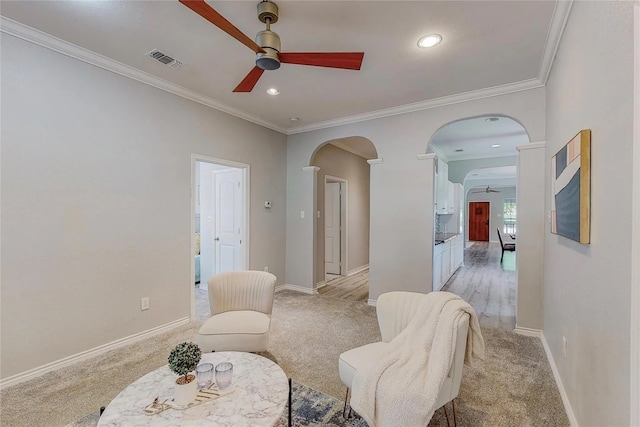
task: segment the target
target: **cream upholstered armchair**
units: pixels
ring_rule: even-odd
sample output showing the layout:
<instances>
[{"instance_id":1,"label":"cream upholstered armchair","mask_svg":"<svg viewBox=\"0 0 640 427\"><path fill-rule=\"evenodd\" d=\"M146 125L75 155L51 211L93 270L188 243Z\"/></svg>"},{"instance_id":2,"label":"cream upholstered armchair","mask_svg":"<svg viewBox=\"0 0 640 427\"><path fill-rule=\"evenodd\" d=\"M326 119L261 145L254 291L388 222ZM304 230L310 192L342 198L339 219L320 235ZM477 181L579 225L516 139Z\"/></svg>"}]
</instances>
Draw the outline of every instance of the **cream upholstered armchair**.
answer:
<instances>
[{"instance_id":1,"label":"cream upholstered armchair","mask_svg":"<svg viewBox=\"0 0 640 427\"><path fill-rule=\"evenodd\" d=\"M378 360L391 348L390 343L399 333L403 331L419 308L426 294L407 292L389 292L379 296L376 303L378 323L380 328L382 340L349 350L341 354L339 360L339 373L341 381L347 386L343 415L345 415L354 376L359 369L364 369ZM461 383L469 325L469 316L465 314L465 321L458 326L456 341L452 364L437 397L435 408L443 408L449 426L449 416L445 406L448 402L452 402L453 416L453 423L456 424L455 405L453 401L458 395Z\"/></svg>"},{"instance_id":2,"label":"cream upholstered armchair","mask_svg":"<svg viewBox=\"0 0 640 427\"><path fill-rule=\"evenodd\" d=\"M209 298L212 317L205 321L198 331L197 342L203 352L220 351L234 351L257 352L266 351L268 345L270 324L275 289L276 277L271 273L259 271L238 271L224 273L211 277L208 281Z\"/></svg>"}]
</instances>

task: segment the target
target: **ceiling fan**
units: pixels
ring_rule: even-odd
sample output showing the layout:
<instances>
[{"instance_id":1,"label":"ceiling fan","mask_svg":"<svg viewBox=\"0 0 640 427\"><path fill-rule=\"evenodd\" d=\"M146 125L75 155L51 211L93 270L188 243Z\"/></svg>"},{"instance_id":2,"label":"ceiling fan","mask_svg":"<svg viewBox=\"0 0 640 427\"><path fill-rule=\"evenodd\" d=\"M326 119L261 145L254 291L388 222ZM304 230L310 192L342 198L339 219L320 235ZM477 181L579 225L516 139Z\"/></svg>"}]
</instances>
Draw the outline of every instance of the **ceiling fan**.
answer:
<instances>
[{"instance_id":1,"label":"ceiling fan","mask_svg":"<svg viewBox=\"0 0 640 427\"><path fill-rule=\"evenodd\" d=\"M248 47L256 53L255 66L232 92L251 92L264 71L278 69L282 63L325 67L356 70L360 70L364 52L280 52L281 45L279 35L270 30L270 25L278 21L278 8L276 4L268 0L261 1L257 6L259 20L266 24L266 29L257 33L255 42L243 33L203 0L178 0L184 5Z\"/></svg>"},{"instance_id":2,"label":"ceiling fan","mask_svg":"<svg viewBox=\"0 0 640 427\"><path fill-rule=\"evenodd\" d=\"M493 193L498 193L501 191L490 188L490 186L487 186L486 189L478 191L474 191L471 193L490 193L495 192Z\"/></svg>"}]
</instances>

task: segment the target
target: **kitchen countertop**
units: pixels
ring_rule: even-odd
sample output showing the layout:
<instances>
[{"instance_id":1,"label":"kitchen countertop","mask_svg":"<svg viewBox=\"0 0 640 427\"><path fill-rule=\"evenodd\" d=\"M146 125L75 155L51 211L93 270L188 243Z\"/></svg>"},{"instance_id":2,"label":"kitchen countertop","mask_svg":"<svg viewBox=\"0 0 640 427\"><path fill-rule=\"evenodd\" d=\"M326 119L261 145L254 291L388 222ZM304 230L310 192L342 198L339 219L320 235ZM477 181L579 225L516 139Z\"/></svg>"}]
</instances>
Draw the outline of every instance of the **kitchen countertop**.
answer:
<instances>
[{"instance_id":1,"label":"kitchen countertop","mask_svg":"<svg viewBox=\"0 0 640 427\"><path fill-rule=\"evenodd\" d=\"M435 236L435 245L437 245L445 242L452 239L460 234L456 233L436 233Z\"/></svg>"}]
</instances>

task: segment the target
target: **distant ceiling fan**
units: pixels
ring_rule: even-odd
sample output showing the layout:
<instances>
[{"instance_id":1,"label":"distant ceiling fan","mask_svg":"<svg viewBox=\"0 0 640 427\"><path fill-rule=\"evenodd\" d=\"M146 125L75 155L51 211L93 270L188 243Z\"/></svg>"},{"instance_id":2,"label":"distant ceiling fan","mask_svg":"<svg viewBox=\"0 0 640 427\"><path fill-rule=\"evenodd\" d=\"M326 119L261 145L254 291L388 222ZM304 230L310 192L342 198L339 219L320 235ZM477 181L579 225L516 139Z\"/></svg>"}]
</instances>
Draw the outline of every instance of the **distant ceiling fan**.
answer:
<instances>
[{"instance_id":1,"label":"distant ceiling fan","mask_svg":"<svg viewBox=\"0 0 640 427\"><path fill-rule=\"evenodd\" d=\"M490 188L490 186L487 186L486 189L478 191L474 191L471 193L490 193L495 192L493 193L498 193L501 191Z\"/></svg>"},{"instance_id":2,"label":"distant ceiling fan","mask_svg":"<svg viewBox=\"0 0 640 427\"><path fill-rule=\"evenodd\" d=\"M279 35L270 30L270 25L278 21L278 8L276 4L268 0L261 1L257 6L259 20L266 24L266 30L258 32L255 42L248 37L216 11L203 0L178 0L184 5L248 47L256 53L256 65L232 92L251 92L264 71L278 69L281 63L326 67L355 70L360 70L364 52L300 52L290 53L280 52L281 45Z\"/></svg>"}]
</instances>

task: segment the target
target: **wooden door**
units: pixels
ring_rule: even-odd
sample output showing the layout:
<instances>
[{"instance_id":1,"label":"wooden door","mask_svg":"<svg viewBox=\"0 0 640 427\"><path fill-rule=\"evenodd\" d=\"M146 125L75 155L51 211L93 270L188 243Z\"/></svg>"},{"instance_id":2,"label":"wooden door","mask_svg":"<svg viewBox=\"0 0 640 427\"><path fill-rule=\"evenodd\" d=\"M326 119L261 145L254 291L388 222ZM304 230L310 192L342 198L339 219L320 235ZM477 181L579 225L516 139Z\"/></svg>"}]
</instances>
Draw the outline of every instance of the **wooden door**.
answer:
<instances>
[{"instance_id":1,"label":"wooden door","mask_svg":"<svg viewBox=\"0 0 640 427\"><path fill-rule=\"evenodd\" d=\"M490 208L490 202L469 202L469 241L489 241L489 230Z\"/></svg>"}]
</instances>

